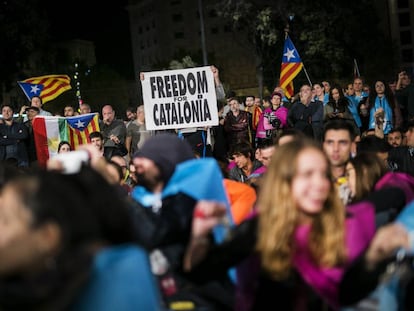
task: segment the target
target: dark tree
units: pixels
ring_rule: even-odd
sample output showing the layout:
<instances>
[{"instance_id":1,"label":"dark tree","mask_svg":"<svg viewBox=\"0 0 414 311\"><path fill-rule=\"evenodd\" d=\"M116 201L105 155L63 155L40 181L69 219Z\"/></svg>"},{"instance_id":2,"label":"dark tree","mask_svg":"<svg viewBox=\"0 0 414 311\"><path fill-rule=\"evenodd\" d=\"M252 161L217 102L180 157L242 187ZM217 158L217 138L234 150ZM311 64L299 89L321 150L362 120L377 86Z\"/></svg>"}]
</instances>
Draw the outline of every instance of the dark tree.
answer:
<instances>
[{"instance_id":1,"label":"dark tree","mask_svg":"<svg viewBox=\"0 0 414 311\"><path fill-rule=\"evenodd\" d=\"M357 59L362 74L369 80L379 76L392 74L396 67L395 57L393 54L394 48L390 38L390 34L381 29L381 21L375 9L375 0L330 0L312 1L298 0L284 1L278 0L272 1L220 0L216 6L218 13L227 19L242 42L241 46L251 49L256 58L258 83L260 87L261 78L270 90L278 83L279 77L285 26L289 22L289 33L300 55L312 82L316 82L325 79L340 81L352 80L353 60ZM295 79L295 85L308 82L303 70Z\"/></svg>"},{"instance_id":2,"label":"dark tree","mask_svg":"<svg viewBox=\"0 0 414 311\"><path fill-rule=\"evenodd\" d=\"M7 0L0 3L0 83L2 90L8 90L16 85L16 80L25 75L24 73L31 70L32 67L46 67L53 62L53 53L51 47L48 53L43 53L47 47L49 39L48 31L49 26L40 0L30 0L8 1Z\"/></svg>"}]
</instances>

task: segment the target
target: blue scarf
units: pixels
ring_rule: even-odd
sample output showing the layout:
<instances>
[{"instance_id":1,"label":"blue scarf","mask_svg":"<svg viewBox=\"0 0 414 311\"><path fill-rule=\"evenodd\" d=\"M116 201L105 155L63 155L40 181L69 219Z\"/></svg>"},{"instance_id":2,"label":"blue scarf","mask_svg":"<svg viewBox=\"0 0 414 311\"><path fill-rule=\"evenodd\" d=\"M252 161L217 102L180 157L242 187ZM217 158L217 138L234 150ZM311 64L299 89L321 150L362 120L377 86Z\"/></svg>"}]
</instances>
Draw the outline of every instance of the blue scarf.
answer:
<instances>
[{"instance_id":1,"label":"blue scarf","mask_svg":"<svg viewBox=\"0 0 414 311\"><path fill-rule=\"evenodd\" d=\"M233 226L234 224L226 191L224 187L222 174L216 160L212 158L203 158L185 161L177 165L173 175L163 190L161 194L155 194L140 186L135 187L131 194L132 198L140 203L144 206L150 208L155 212L162 207L162 200L167 197L180 193L184 193L196 200L210 200L220 202L225 204L227 208L227 215L230 225ZM223 225L218 225L213 231L217 243L223 242L228 229Z\"/></svg>"},{"instance_id":2,"label":"blue scarf","mask_svg":"<svg viewBox=\"0 0 414 311\"><path fill-rule=\"evenodd\" d=\"M375 106L371 108L370 112L369 127L370 129L374 129L376 125L375 123L375 119L374 115L377 109L382 108L383 108L384 112L385 112L384 116L384 120L383 127L384 134L387 134L392 130L393 126L392 122L393 118L393 115L392 110L388 102L386 97L382 97L381 99L377 96L375 100Z\"/></svg>"},{"instance_id":3,"label":"blue scarf","mask_svg":"<svg viewBox=\"0 0 414 311\"><path fill-rule=\"evenodd\" d=\"M352 115L355 121L355 122L359 128L362 126L361 118L360 118L358 110L359 108L359 102L357 102L354 98L350 96L346 96L348 99L349 105L348 103L348 108Z\"/></svg>"},{"instance_id":4,"label":"blue scarf","mask_svg":"<svg viewBox=\"0 0 414 311\"><path fill-rule=\"evenodd\" d=\"M135 187L131 194L132 198L139 202L145 207L152 208L155 213L162 207L162 199L179 193L183 193L191 197L196 200L209 200L224 203L227 209L227 219L229 224L220 224L213 228L213 235L216 243L222 243L228 234L229 229L235 225L233 219L226 191L224 187L223 178L220 168L217 162L214 158L203 158L199 159L188 160L178 164L171 178L165 187L161 194L155 194L140 186ZM233 282L236 282L236 274L234 268L230 268L228 272Z\"/></svg>"}]
</instances>

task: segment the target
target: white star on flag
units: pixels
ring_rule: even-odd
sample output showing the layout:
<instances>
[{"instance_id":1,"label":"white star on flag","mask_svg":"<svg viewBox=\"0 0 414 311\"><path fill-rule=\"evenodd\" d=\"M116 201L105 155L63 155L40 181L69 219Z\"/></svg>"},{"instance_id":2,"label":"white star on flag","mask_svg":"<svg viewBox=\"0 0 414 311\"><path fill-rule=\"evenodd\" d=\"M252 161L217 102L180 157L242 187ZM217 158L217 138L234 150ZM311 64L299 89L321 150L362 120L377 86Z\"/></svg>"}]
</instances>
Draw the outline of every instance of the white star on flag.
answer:
<instances>
[{"instance_id":1,"label":"white star on flag","mask_svg":"<svg viewBox=\"0 0 414 311\"><path fill-rule=\"evenodd\" d=\"M295 50L293 50L295 49L291 50L288 48L287 47L287 52L283 55L287 57L288 62L289 62L291 58L295 58L294 53Z\"/></svg>"},{"instance_id":2,"label":"white star on flag","mask_svg":"<svg viewBox=\"0 0 414 311\"><path fill-rule=\"evenodd\" d=\"M74 124L78 127L76 128L81 128L85 127L84 122L81 122L81 120L79 120Z\"/></svg>"},{"instance_id":3,"label":"white star on flag","mask_svg":"<svg viewBox=\"0 0 414 311\"><path fill-rule=\"evenodd\" d=\"M37 94L40 90L38 86L39 85L32 85L31 88L31 93Z\"/></svg>"}]
</instances>

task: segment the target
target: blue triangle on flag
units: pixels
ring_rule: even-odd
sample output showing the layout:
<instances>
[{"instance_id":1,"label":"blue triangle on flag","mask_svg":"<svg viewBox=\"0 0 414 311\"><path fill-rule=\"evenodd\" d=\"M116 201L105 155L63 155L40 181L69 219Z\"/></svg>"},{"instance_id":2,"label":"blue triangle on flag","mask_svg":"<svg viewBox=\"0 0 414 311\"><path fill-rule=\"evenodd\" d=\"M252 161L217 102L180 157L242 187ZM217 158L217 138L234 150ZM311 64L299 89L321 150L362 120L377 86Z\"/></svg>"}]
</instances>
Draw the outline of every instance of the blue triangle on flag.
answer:
<instances>
[{"instance_id":1,"label":"blue triangle on flag","mask_svg":"<svg viewBox=\"0 0 414 311\"><path fill-rule=\"evenodd\" d=\"M86 114L77 116L69 117L66 118L68 125L73 128L73 129L82 131L86 128L87 128L89 124L93 119L96 114L94 113L89 113L91 114Z\"/></svg>"},{"instance_id":2,"label":"blue triangle on flag","mask_svg":"<svg viewBox=\"0 0 414 311\"><path fill-rule=\"evenodd\" d=\"M298 63L302 62L300 57L299 54L290 38L291 37L287 37L285 41L283 53L282 63Z\"/></svg>"},{"instance_id":3,"label":"blue triangle on flag","mask_svg":"<svg viewBox=\"0 0 414 311\"><path fill-rule=\"evenodd\" d=\"M18 82L19 85L29 100L34 96L40 96L41 93L44 87L42 84L35 84L23 82Z\"/></svg>"}]
</instances>

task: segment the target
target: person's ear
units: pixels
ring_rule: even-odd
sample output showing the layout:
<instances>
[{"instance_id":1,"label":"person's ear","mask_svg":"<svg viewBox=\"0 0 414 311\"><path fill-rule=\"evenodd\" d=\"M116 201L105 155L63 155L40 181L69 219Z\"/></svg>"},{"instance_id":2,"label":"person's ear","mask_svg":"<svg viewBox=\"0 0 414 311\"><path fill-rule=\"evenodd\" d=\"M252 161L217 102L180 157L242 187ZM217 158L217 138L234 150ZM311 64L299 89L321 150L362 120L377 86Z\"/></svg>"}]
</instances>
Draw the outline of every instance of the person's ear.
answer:
<instances>
[{"instance_id":1,"label":"person's ear","mask_svg":"<svg viewBox=\"0 0 414 311\"><path fill-rule=\"evenodd\" d=\"M59 249L61 242L61 231L58 225L52 222L49 222L44 224L37 230L38 246L40 250L44 253L51 254L55 253Z\"/></svg>"}]
</instances>

